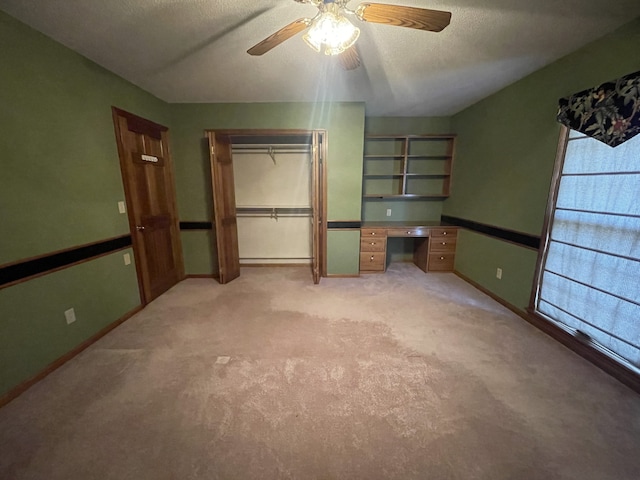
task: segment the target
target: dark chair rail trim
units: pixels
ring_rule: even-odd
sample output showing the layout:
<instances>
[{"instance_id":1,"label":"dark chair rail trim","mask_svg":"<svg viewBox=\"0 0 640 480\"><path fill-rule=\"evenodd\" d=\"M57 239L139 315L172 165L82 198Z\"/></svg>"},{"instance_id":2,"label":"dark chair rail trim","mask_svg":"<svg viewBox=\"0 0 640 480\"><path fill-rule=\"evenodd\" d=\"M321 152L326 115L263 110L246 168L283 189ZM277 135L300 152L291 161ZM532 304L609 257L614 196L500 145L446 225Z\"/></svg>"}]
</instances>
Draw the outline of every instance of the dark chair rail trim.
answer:
<instances>
[{"instance_id":1,"label":"dark chair rail trim","mask_svg":"<svg viewBox=\"0 0 640 480\"><path fill-rule=\"evenodd\" d=\"M213 227L212 222L200 221L180 221L180 230L211 230ZM330 221L326 224L328 229L360 229L362 222L358 221Z\"/></svg>"},{"instance_id":2,"label":"dark chair rail trim","mask_svg":"<svg viewBox=\"0 0 640 480\"><path fill-rule=\"evenodd\" d=\"M0 288L4 286L22 281L32 277L39 276L71 265L90 260L103 255L131 246L132 244L131 236L129 234L122 236L113 238L102 241L52 253L11 264L6 266L0 267Z\"/></svg>"},{"instance_id":3,"label":"dark chair rail trim","mask_svg":"<svg viewBox=\"0 0 640 480\"><path fill-rule=\"evenodd\" d=\"M362 222L358 221L330 221L326 224L328 229L360 229Z\"/></svg>"},{"instance_id":4,"label":"dark chair rail trim","mask_svg":"<svg viewBox=\"0 0 640 480\"><path fill-rule=\"evenodd\" d=\"M442 215L440 220L444 223L462 227L475 232L480 233L516 244L533 249L538 250L540 246L540 237L524 233L514 231L495 226L485 224L452 216Z\"/></svg>"},{"instance_id":5,"label":"dark chair rail trim","mask_svg":"<svg viewBox=\"0 0 640 480\"><path fill-rule=\"evenodd\" d=\"M184 221L179 223L180 230L211 230L213 227L212 222L202 221Z\"/></svg>"}]
</instances>

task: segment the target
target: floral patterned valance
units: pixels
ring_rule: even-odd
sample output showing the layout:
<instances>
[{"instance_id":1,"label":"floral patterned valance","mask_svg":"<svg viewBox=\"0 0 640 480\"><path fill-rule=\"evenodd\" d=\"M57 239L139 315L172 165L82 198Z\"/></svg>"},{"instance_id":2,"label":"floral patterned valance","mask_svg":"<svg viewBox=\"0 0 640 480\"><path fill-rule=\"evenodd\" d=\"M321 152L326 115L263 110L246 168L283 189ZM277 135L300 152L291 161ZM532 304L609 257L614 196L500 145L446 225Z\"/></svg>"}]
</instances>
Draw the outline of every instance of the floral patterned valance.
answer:
<instances>
[{"instance_id":1,"label":"floral patterned valance","mask_svg":"<svg viewBox=\"0 0 640 480\"><path fill-rule=\"evenodd\" d=\"M558 121L564 125L594 138L614 147L632 138L640 132L640 71L561 99L559 103Z\"/></svg>"}]
</instances>

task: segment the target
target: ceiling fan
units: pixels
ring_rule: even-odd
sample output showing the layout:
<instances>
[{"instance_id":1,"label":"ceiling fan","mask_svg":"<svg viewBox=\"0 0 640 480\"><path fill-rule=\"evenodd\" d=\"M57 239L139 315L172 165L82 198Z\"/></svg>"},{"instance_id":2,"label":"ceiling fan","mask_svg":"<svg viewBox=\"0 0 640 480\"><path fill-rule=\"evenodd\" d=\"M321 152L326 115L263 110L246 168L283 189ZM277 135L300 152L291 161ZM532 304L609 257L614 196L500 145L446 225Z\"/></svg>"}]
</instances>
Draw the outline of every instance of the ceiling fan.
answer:
<instances>
[{"instance_id":1,"label":"ceiling fan","mask_svg":"<svg viewBox=\"0 0 640 480\"><path fill-rule=\"evenodd\" d=\"M251 55L262 55L292 37L304 30L309 29L302 38L313 49L319 53L323 48L326 55L338 55L342 66L348 70L356 68L360 65L359 55L354 45L361 31L346 18L351 15L361 21L405 27L428 31L439 32L449 25L451 16L450 12L420 8L367 2L360 4L354 11L347 7L350 0L293 0L299 3L314 4L318 9L318 13L312 18L302 18L292 22L252 47L247 52Z\"/></svg>"}]
</instances>

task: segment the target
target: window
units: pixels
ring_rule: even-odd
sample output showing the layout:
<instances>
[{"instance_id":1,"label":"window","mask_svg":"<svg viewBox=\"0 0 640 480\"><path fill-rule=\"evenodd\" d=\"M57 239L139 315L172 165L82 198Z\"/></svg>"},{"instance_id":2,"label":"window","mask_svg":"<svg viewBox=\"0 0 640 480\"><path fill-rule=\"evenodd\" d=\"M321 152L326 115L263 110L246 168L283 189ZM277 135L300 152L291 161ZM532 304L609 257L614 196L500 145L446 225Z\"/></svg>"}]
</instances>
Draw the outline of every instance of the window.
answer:
<instances>
[{"instance_id":1,"label":"window","mask_svg":"<svg viewBox=\"0 0 640 480\"><path fill-rule=\"evenodd\" d=\"M534 299L536 312L596 346L636 370L640 372L640 134L613 149L599 141L563 127L564 155L560 152L550 199L548 227L543 236L543 252Z\"/></svg>"}]
</instances>

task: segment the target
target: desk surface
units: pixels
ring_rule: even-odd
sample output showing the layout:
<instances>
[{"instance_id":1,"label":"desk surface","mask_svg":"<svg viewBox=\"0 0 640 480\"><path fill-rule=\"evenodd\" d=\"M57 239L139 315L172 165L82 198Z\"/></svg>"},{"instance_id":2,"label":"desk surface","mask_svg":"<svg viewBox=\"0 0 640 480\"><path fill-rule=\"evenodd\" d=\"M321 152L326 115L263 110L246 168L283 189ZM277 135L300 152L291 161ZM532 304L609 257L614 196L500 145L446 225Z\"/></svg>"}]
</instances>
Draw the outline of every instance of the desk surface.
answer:
<instances>
[{"instance_id":1,"label":"desk surface","mask_svg":"<svg viewBox=\"0 0 640 480\"><path fill-rule=\"evenodd\" d=\"M424 222L426 221L418 222L399 221L393 222L392 221L386 222L375 222L367 221L361 223L361 228L400 228L413 227L411 228L420 227L454 227L456 226L442 221Z\"/></svg>"}]
</instances>

